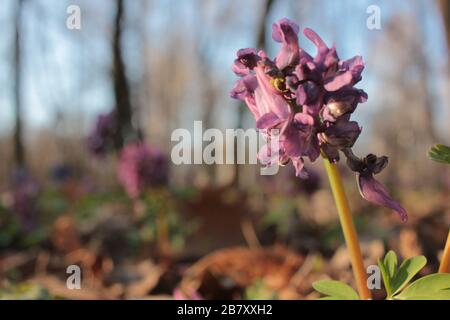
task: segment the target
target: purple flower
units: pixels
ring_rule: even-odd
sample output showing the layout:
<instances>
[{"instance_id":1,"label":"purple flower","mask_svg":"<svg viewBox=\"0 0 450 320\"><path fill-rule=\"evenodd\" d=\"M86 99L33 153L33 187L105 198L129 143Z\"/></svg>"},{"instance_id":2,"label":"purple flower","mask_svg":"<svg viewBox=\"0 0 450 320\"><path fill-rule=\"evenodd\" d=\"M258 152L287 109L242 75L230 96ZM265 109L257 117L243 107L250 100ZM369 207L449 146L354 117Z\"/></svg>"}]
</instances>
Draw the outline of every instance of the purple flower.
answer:
<instances>
[{"instance_id":1,"label":"purple flower","mask_svg":"<svg viewBox=\"0 0 450 320\"><path fill-rule=\"evenodd\" d=\"M86 143L87 143L87 148L91 155L99 157L105 156L108 151L112 149L114 137L114 135L117 129L116 116L114 111L109 113L99 115L97 119L94 127L88 136Z\"/></svg>"},{"instance_id":2,"label":"purple flower","mask_svg":"<svg viewBox=\"0 0 450 320\"><path fill-rule=\"evenodd\" d=\"M374 178L372 174L363 174L359 173L357 177L358 181L358 186L362 197L368 201L378 205L393 209L398 213L402 221L405 222L408 220L408 215L405 209L389 195L388 190L379 182Z\"/></svg>"},{"instance_id":3,"label":"purple flower","mask_svg":"<svg viewBox=\"0 0 450 320\"><path fill-rule=\"evenodd\" d=\"M125 189L127 193L131 198L138 198L146 188L153 187L158 187L166 185L168 181L169 166L167 157L160 151L150 146L143 143L133 143L125 146L121 152L119 162L117 169L118 178L120 182Z\"/></svg>"},{"instance_id":4,"label":"purple flower","mask_svg":"<svg viewBox=\"0 0 450 320\"><path fill-rule=\"evenodd\" d=\"M388 164L388 159L386 156L378 157L372 154L367 155L364 159L360 159L353 155L351 151L347 150L347 162L350 168L357 173L357 178L358 186L361 196L369 202L392 209L398 213L402 221L406 222L408 219L408 215L405 209L396 201L390 196L388 190L379 182L374 177L374 175L382 171Z\"/></svg>"},{"instance_id":5,"label":"purple flower","mask_svg":"<svg viewBox=\"0 0 450 320\"><path fill-rule=\"evenodd\" d=\"M176 288L175 288L173 292L173 296L174 300L204 300L204 298L194 289L190 288L182 290L182 289L178 287Z\"/></svg>"},{"instance_id":6,"label":"purple flower","mask_svg":"<svg viewBox=\"0 0 450 320\"><path fill-rule=\"evenodd\" d=\"M281 49L279 53L275 59L277 67L281 70L289 66L296 65L299 61L299 49L298 38L299 26L291 20L285 18L280 20L272 25L272 38L277 42L282 43Z\"/></svg>"},{"instance_id":7,"label":"purple flower","mask_svg":"<svg viewBox=\"0 0 450 320\"><path fill-rule=\"evenodd\" d=\"M13 202L13 209L18 214L22 224L26 230L30 230L34 228L36 224L38 211L37 202L40 189L38 184L25 169L19 169L14 172L12 184Z\"/></svg>"},{"instance_id":8,"label":"purple flower","mask_svg":"<svg viewBox=\"0 0 450 320\"><path fill-rule=\"evenodd\" d=\"M340 119L332 125L328 122L326 124L327 128L320 134L320 139L324 142L334 147L339 149L350 148L354 145L361 131L361 129L356 121L348 121L344 119Z\"/></svg>"},{"instance_id":9,"label":"purple flower","mask_svg":"<svg viewBox=\"0 0 450 320\"><path fill-rule=\"evenodd\" d=\"M298 41L299 25L285 17L272 25L272 39L281 44L280 51L272 61L263 51L250 48L238 50L232 69L240 78L230 92L230 97L244 101L256 120L256 126L266 138L268 142L258 153L259 160L267 165L293 163L297 176L305 176L303 170L304 158L308 157L311 162L315 161L321 152L332 162L338 161L340 150L348 155L360 134L361 129L357 122L350 120L359 103L367 101L367 94L362 90L354 87L362 78L364 64L360 55L347 60L340 60L335 46L329 48L321 38L311 29L304 29L304 34L318 48L314 58L300 47ZM406 213L397 207L384 189L372 178L378 169L365 163L364 173L357 170L363 196L370 201L387 206L401 212L402 218ZM275 147L271 142L277 137L279 142Z\"/></svg>"},{"instance_id":10,"label":"purple flower","mask_svg":"<svg viewBox=\"0 0 450 320\"><path fill-rule=\"evenodd\" d=\"M73 176L74 172L72 166L69 165L64 163L60 163L52 166L49 171L50 176L53 182L54 182L59 185L64 183L68 181Z\"/></svg>"}]
</instances>

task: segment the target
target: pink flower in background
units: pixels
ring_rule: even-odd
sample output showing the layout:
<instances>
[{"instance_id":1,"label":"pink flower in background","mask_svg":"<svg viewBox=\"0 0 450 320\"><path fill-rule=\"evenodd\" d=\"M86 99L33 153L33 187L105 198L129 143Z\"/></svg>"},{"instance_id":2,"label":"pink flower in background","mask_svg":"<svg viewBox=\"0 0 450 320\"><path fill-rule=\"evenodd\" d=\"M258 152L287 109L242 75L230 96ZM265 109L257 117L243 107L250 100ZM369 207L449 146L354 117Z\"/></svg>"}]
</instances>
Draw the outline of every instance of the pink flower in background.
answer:
<instances>
[{"instance_id":1,"label":"pink flower in background","mask_svg":"<svg viewBox=\"0 0 450 320\"><path fill-rule=\"evenodd\" d=\"M202 296L195 290L191 288L185 289L182 290L182 289L178 287L177 289L176 287L173 293L173 298L176 300L204 300Z\"/></svg>"},{"instance_id":2,"label":"pink flower in background","mask_svg":"<svg viewBox=\"0 0 450 320\"><path fill-rule=\"evenodd\" d=\"M125 146L121 152L119 157L119 161L117 171L119 181L131 198L138 198L146 188L165 186L168 182L169 165L167 157L160 151L144 143L132 143Z\"/></svg>"},{"instance_id":3,"label":"pink flower in background","mask_svg":"<svg viewBox=\"0 0 450 320\"><path fill-rule=\"evenodd\" d=\"M330 49L325 43L313 30L307 28L302 32L318 48L314 58L300 47L298 41L299 25L285 17L272 25L272 39L281 44L280 51L272 61L265 52L250 48L240 49L232 66L233 71L239 78L230 93L231 97L245 102L256 121L256 126L269 141L276 134L279 138L278 150L273 150L269 143L259 151L258 156L265 165L271 165L277 162L282 165L292 162L298 177L306 177L304 170L304 157L313 162L318 158L321 152L332 162L338 162L340 150L347 156L351 153L353 164L349 167L357 173L361 194L367 200L396 210L405 221L407 212L391 198L384 187L372 177L375 173L367 164L363 169L359 165L358 170L354 170L357 161L361 164L366 163L366 159L359 159L350 152L360 134L361 128L357 122L349 119L359 104L367 101L367 94L362 90L354 87L362 78L364 63L360 55L344 61L339 58L334 45Z\"/></svg>"}]
</instances>

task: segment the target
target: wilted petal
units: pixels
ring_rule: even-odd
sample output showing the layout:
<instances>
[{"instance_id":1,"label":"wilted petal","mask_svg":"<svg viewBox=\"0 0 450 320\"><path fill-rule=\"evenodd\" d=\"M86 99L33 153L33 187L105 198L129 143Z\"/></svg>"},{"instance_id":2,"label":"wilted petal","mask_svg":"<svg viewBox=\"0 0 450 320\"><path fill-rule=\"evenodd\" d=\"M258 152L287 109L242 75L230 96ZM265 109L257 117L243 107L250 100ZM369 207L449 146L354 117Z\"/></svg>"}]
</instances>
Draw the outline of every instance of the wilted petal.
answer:
<instances>
[{"instance_id":1,"label":"wilted petal","mask_svg":"<svg viewBox=\"0 0 450 320\"><path fill-rule=\"evenodd\" d=\"M368 201L373 203L379 205L395 210L399 215L402 221L405 222L408 220L408 215L405 209L389 195L388 190L380 183L375 179L372 174L358 174L358 186L362 197Z\"/></svg>"},{"instance_id":2,"label":"wilted petal","mask_svg":"<svg viewBox=\"0 0 450 320\"><path fill-rule=\"evenodd\" d=\"M275 60L277 67L281 70L290 65L298 63L299 59L299 51L298 38L299 26L294 22L285 18L280 20L272 25L272 36L275 41L282 43L281 49Z\"/></svg>"}]
</instances>

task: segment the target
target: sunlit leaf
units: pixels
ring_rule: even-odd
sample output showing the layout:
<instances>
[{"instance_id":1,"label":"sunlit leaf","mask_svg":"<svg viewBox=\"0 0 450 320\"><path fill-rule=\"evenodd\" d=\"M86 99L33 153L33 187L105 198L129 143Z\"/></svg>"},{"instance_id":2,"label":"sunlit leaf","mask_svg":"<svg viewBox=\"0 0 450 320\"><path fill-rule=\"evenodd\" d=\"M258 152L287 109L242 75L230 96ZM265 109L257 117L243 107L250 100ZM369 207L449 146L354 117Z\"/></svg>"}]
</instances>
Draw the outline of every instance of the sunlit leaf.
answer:
<instances>
[{"instance_id":1,"label":"sunlit leaf","mask_svg":"<svg viewBox=\"0 0 450 320\"><path fill-rule=\"evenodd\" d=\"M333 280L321 280L313 283L312 285L315 290L327 296L328 300L357 300L359 299L358 295L354 289L348 285L342 282Z\"/></svg>"},{"instance_id":2,"label":"sunlit leaf","mask_svg":"<svg viewBox=\"0 0 450 320\"><path fill-rule=\"evenodd\" d=\"M390 298L392 294L391 280L390 278L383 260L378 260L378 265L380 269L387 295L388 298Z\"/></svg>"},{"instance_id":3,"label":"sunlit leaf","mask_svg":"<svg viewBox=\"0 0 450 320\"><path fill-rule=\"evenodd\" d=\"M393 279L391 284L393 293L391 295L395 295L402 290L417 273L426 265L427 259L423 256L418 256L406 260L401 264Z\"/></svg>"},{"instance_id":4,"label":"sunlit leaf","mask_svg":"<svg viewBox=\"0 0 450 320\"><path fill-rule=\"evenodd\" d=\"M411 284L398 295L394 299L411 300L426 300L430 299L437 300L450 300L450 274L438 273L434 274L428 275L417 280Z\"/></svg>"},{"instance_id":5,"label":"sunlit leaf","mask_svg":"<svg viewBox=\"0 0 450 320\"><path fill-rule=\"evenodd\" d=\"M441 144L437 144L431 148L428 154L431 159L435 161L450 164L450 147Z\"/></svg>"},{"instance_id":6,"label":"sunlit leaf","mask_svg":"<svg viewBox=\"0 0 450 320\"><path fill-rule=\"evenodd\" d=\"M384 259L384 264L386 268L386 270L390 279L393 279L395 275L398 262L397 257L394 251L390 250L386 255Z\"/></svg>"}]
</instances>

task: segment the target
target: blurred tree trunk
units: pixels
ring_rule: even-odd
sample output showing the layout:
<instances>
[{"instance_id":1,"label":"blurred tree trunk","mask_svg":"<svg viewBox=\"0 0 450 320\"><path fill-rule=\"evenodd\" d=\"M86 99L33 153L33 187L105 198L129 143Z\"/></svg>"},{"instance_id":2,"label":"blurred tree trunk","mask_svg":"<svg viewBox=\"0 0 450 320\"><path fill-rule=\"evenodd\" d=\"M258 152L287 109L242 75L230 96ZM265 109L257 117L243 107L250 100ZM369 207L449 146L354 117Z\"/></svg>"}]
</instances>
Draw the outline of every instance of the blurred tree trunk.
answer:
<instances>
[{"instance_id":1,"label":"blurred tree trunk","mask_svg":"<svg viewBox=\"0 0 450 320\"><path fill-rule=\"evenodd\" d=\"M23 139L22 112L21 81L22 64L21 59L21 44L22 22L22 18L23 0L18 0L17 2L15 16L15 25L14 48L14 94L15 116L14 143L14 157L16 166L20 168L25 167L25 155Z\"/></svg>"},{"instance_id":2,"label":"blurred tree trunk","mask_svg":"<svg viewBox=\"0 0 450 320\"><path fill-rule=\"evenodd\" d=\"M115 145L116 149L120 149L131 135L135 133L133 129L132 120L132 107L130 97L130 91L128 82L126 76L126 70L123 58L121 45L124 10L124 0L116 0L117 6L114 23L114 30L112 46L113 56L113 67L112 65L114 87L115 105L117 115L118 127L115 139Z\"/></svg>"},{"instance_id":3,"label":"blurred tree trunk","mask_svg":"<svg viewBox=\"0 0 450 320\"><path fill-rule=\"evenodd\" d=\"M449 58L450 56L450 1L448 0L438 0L438 4L443 18L444 25L446 36L447 43L449 52Z\"/></svg>"},{"instance_id":4,"label":"blurred tree trunk","mask_svg":"<svg viewBox=\"0 0 450 320\"><path fill-rule=\"evenodd\" d=\"M267 18L270 11L274 4L275 0L267 0L264 5L261 18L259 22L259 27L257 28L258 32L256 42L256 48L259 50L264 50L266 46L266 41L265 37L266 33ZM231 185L235 187L239 187L239 183L241 172L241 166L237 164L237 139L235 139L234 147L235 167L234 176L232 180ZM246 113L245 112L246 107L244 103L241 103L238 110L237 128L243 128L243 123L244 117Z\"/></svg>"}]
</instances>

